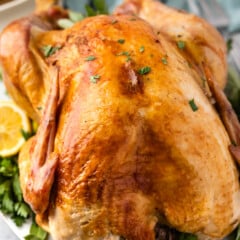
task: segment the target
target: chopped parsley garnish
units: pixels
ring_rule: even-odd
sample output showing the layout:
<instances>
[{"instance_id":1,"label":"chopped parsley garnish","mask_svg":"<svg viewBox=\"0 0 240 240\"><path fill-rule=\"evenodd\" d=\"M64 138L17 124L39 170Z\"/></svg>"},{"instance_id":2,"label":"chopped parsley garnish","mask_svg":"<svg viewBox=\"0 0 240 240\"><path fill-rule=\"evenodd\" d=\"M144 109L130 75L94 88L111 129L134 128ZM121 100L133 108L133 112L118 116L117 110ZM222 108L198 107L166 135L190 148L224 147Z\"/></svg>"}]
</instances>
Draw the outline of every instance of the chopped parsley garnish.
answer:
<instances>
[{"instance_id":1,"label":"chopped parsley garnish","mask_svg":"<svg viewBox=\"0 0 240 240\"><path fill-rule=\"evenodd\" d=\"M2 73L0 68L0 81L2 81Z\"/></svg>"},{"instance_id":2,"label":"chopped parsley garnish","mask_svg":"<svg viewBox=\"0 0 240 240\"><path fill-rule=\"evenodd\" d=\"M130 56L130 53L126 51L122 51L124 52L121 52L115 55L120 56Z\"/></svg>"},{"instance_id":3,"label":"chopped parsley garnish","mask_svg":"<svg viewBox=\"0 0 240 240\"><path fill-rule=\"evenodd\" d=\"M161 60L164 65L167 65L168 64L167 57L162 57L162 59Z\"/></svg>"},{"instance_id":4,"label":"chopped parsley garnish","mask_svg":"<svg viewBox=\"0 0 240 240\"><path fill-rule=\"evenodd\" d=\"M84 59L87 61L92 61L96 59L96 57L94 56L88 56L88 57Z\"/></svg>"},{"instance_id":5,"label":"chopped parsley garnish","mask_svg":"<svg viewBox=\"0 0 240 240\"><path fill-rule=\"evenodd\" d=\"M42 47L42 51L45 57L48 57L52 55L57 52L60 48L61 47L56 46L58 47L54 47L50 45L47 45Z\"/></svg>"},{"instance_id":6,"label":"chopped parsley garnish","mask_svg":"<svg viewBox=\"0 0 240 240\"><path fill-rule=\"evenodd\" d=\"M125 41L125 39L118 39L118 43L123 44Z\"/></svg>"},{"instance_id":7,"label":"chopped parsley garnish","mask_svg":"<svg viewBox=\"0 0 240 240\"><path fill-rule=\"evenodd\" d=\"M94 83L98 83L96 82L100 79L100 75L94 75L90 76L90 82Z\"/></svg>"},{"instance_id":8,"label":"chopped parsley garnish","mask_svg":"<svg viewBox=\"0 0 240 240\"><path fill-rule=\"evenodd\" d=\"M127 62L132 60L129 52L125 51L121 52L115 55L120 56L127 56L126 62L127 60Z\"/></svg>"},{"instance_id":9,"label":"chopped parsley garnish","mask_svg":"<svg viewBox=\"0 0 240 240\"><path fill-rule=\"evenodd\" d=\"M143 46L142 45L139 49L139 52L142 53L145 51L145 47Z\"/></svg>"},{"instance_id":10,"label":"chopped parsley garnish","mask_svg":"<svg viewBox=\"0 0 240 240\"><path fill-rule=\"evenodd\" d=\"M146 66L144 67L139 69L138 72L139 74L143 75L148 74L151 70L152 69L148 66Z\"/></svg>"},{"instance_id":11,"label":"chopped parsley garnish","mask_svg":"<svg viewBox=\"0 0 240 240\"><path fill-rule=\"evenodd\" d=\"M197 105L195 103L194 99L191 99L189 102L189 104L193 112L197 111L198 109Z\"/></svg>"},{"instance_id":12,"label":"chopped parsley garnish","mask_svg":"<svg viewBox=\"0 0 240 240\"><path fill-rule=\"evenodd\" d=\"M177 42L177 45L179 49L184 49L186 45L185 41L181 41L181 40Z\"/></svg>"}]
</instances>

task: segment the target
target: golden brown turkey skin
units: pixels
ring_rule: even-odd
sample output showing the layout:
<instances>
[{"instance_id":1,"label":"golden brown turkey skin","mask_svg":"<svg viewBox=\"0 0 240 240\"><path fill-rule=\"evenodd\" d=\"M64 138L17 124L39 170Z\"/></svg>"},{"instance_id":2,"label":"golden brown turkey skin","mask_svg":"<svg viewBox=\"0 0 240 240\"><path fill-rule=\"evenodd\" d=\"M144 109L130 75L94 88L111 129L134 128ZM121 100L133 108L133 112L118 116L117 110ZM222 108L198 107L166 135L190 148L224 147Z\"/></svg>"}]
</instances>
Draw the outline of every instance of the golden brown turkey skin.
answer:
<instances>
[{"instance_id":1,"label":"golden brown turkey skin","mask_svg":"<svg viewBox=\"0 0 240 240\"><path fill-rule=\"evenodd\" d=\"M215 238L221 238L230 232L239 222L240 201L238 175L234 162L228 150L230 142L228 135L217 113L197 82L195 73L175 45L163 35L157 35L150 25L136 17L128 16L100 16L86 19L68 30L43 32L34 38L35 48L48 67L43 77L51 82L45 96L50 101L43 106L39 131L34 139L23 150L19 158L21 182L25 198L37 213L39 223L49 230L54 239L118 239L120 235L129 240L155 240L154 227L158 220L181 231L195 233ZM57 52L48 58L44 58L41 52L41 47L47 45L62 47ZM188 102L193 99L199 110L194 111ZM38 148L45 142L49 143L47 148ZM88 62L88 56L95 56L94 60ZM48 205L48 198L51 188L53 182L53 186Z\"/></svg>"},{"instance_id":2,"label":"golden brown turkey skin","mask_svg":"<svg viewBox=\"0 0 240 240\"><path fill-rule=\"evenodd\" d=\"M136 15L147 21L155 28L157 32L164 35L175 44L181 41L185 43L185 51L180 51L188 61L192 68L194 68L203 79L199 82L202 86L204 78L206 80L204 67L207 65L219 86L223 89L226 83L227 64L226 63L226 44L224 40L217 30L202 18L186 12L169 7L156 0L125 0L123 4L118 7L115 11L116 14L131 14Z\"/></svg>"},{"instance_id":3,"label":"golden brown turkey skin","mask_svg":"<svg viewBox=\"0 0 240 240\"><path fill-rule=\"evenodd\" d=\"M5 84L9 93L18 105L25 109L25 110L31 118L38 122L42 115L41 109L45 102L47 97L47 93L50 87L51 83L50 77L48 73L48 67L43 57L35 43L35 39L42 33L56 28L56 19L66 16L66 12L59 8L53 8L39 14L33 14L29 16L13 22L3 30L0 36L0 62L2 66L4 81Z\"/></svg>"}]
</instances>

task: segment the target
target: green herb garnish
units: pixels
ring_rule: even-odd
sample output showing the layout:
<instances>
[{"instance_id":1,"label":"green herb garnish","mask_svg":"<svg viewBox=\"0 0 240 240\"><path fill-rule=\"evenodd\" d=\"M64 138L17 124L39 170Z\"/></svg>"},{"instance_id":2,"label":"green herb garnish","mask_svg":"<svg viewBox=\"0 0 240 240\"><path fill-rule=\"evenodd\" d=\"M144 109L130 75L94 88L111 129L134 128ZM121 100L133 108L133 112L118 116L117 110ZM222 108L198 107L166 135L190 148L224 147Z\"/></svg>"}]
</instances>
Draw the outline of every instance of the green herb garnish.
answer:
<instances>
[{"instance_id":1,"label":"green herb garnish","mask_svg":"<svg viewBox=\"0 0 240 240\"><path fill-rule=\"evenodd\" d=\"M107 5L105 0L93 0L92 2L92 6L86 5L85 7L87 14L87 16L95 16L101 14L108 14L108 10Z\"/></svg>"},{"instance_id":2,"label":"green herb garnish","mask_svg":"<svg viewBox=\"0 0 240 240\"><path fill-rule=\"evenodd\" d=\"M191 99L189 102L189 104L193 112L197 111L198 109L197 105L195 103L194 99Z\"/></svg>"},{"instance_id":3,"label":"green herb garnish","mask_svg":"<svg viewBox=\"0 0 240 240\"><path fill-rule=\"evenodd\" d=\"M90 76L90 82L94 83L98 83L96 82L100 79L100 75L92 75L94 76Z\"/></svg>"},{"instance_id":4,"label":"green herb garnish","mask_svg":"<svg viewBox=\"0 0 240 240\"><path fill-rule=\"evenodd\" d=\"M142 45L139 49L139 52L142 53L145 51L145 47L143 46Z\"/></svg>"},{"instance_id":5,"label":"green herb garnish","mask_svg":"<svg viewBox=\"0 0 240 240\"><path fill-rule=\"evenodd\" d=\"M168 64L167 57L162 57L162 59L161 60L164 65L167 65Z\"/></svg>"},{"instance_id":6,"label":"green herb garnish","mask_svg":"<svg viewBox=\"0 0 240 240\"><path fill-rule=\"evenodd\" d=\"M26 239L24 240L43 240L47 239L47 235L48 235L46 231L45 231L41 228L33 221L33 222L30 229L30 234L24 238Z\"/></svg>"},{"instance_id":7,"label":"green herb garnish","mask_svg":"<svg viewBox=\"0 0 240 240\"><path fill-rule=\"evenodd\" d=\"M119 38L118 43L123 44L125 41L125 39L120 39Z\"/></svg>"},{"instance_id":8,"label":"green herb garnish","mask_svg":"<svg viewBox=\"0 0 240 240\"><path fill-rule=\"evenodd\" d=\"M18 215L24 218L28 218L30 214L31 211L30 208L26 203L23 202L15 204L14 208Z\"/></svg>"},{"instance_id":9,"label":"green herb garnish","mask_svg":"<svg viewBox=\"0 0 240 240\"><path fill-rule=\"evenodd\" d=\"M32 133L30 132L28 132L23 129L20 130L22 135L25 140L28 140L32 135Z\"/></svg>"},{"instance_id":10,"label":"green herb garnish","mask_svg":"<svg viewBox=\"0 0 240 240\"><path fill-rule=\"evenodd\" d=\"M130 53L126 51L122 51L124 52L121 52L115 55L120 56L130 56Z\"/></svg>"},{"instance_id":11,"label":"green herb garnish","mask_svg":"<svg viewBox=\"0 0 240 240\"><path fill-rule=\"evenodd\" d=\"M139 69L138 72L139 74L143 75L148 74L151 70L151 68L147 66L144 67Z\"/></svg>"},{"instance_id":12,"label":"green herb garnish","mask_svg":"<svg viewBox=\"0 0 240 240\"><path fill-rule=\"evenodd\" d=\"M185 41L181 41L181 40L177 42L177 45L179 49L184 49L186 44Z\"/></svg>"},{"instance_id":13,"label":"green herb garnish","mask_svg":"<svg viewBox=\"0 0 240 240\"><path fill-rule=\"evenodd\" d=\"M56 46L58 47L54 47L50 45L47 45L42 47L42 51L45 57L48 57L52 55L57 52L60 48L61 47Z\"/></svg>"},{"instance_id":14,"label":"green herb garnish","mask_svg":"<svg viewBox=\"0 0 240 240\"><path fill-rule=\"evenodd\" d=\"M115 55L120 56L127 56L126 62L127 60L127 62L132 60L129 52L125 51L121 52Z\"/></svg>"},{"instance_id":15,"label":"green herb garnish","mask_svg":"<svg viewBox=\"0 0 240 240\"><path fill-rule=\"evenodd\" d=\"M96 59L96 57L94 56L88 56L88 57L84 59L87 61L92 61Z\"/></svg>"},{"instance_id":16,"label":"green herb garnish","mask_svg":"<svg viewBox=\"0 0 240 240\"><path fill-rule=\"evenodd\" d=\"M0 156L0 209L3 213L8 214L9 214L17 226L21 226L32 213L31 209L28 206L23 200L22 194L19 181L19 176L17 162L17 156L13 156L15 157L1 158Z\"/></svg>"}]
</instances>

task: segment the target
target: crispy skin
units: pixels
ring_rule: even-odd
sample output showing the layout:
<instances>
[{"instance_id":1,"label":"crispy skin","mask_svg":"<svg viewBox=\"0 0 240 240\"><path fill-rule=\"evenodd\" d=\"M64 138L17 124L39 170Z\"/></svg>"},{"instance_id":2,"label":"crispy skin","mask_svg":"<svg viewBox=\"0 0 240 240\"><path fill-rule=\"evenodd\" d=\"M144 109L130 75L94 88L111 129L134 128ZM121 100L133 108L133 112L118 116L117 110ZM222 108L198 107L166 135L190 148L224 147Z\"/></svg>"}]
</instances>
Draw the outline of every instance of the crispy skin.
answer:
<instances>
[{"instance_id":1,"label":"crispy skin","mask_svg":"<svg viewBox=\"0 0 240 240\"><path fill-rule=\"evenodd\" d=\"M54 239L117 239L122 236L130 240L155 240L154 227L157 222L165 223L181 231L196 233L200 236L207 236L211 238L221 238L230 232L239 222L240 201L238 175L236 167L228 148L230 140L221 120L199 84L195 69L190 68L186 59L173 42L163 34L159 34L147 23L139 18L128 15L121 16L100 16L87 19L64 31L49 31L27 32L35 48L22 47L15 61L19 65L27 50L44 63L38 66L43 74L40 82L32 78L26 78L29 86L34 85L34 89L41 89L46 84L43 94L35 91L44 107L37 113L40 120L40 129L34 139L23 148L19 161L21 182L24 196L37 214L38 222L50 232ZM11 26L5 30L0 39L0 60L8 83L17 82L23 89L14 96L17 101L28 89L28 85L21 85L25 71L21 72L9 63L9 56L14 53L8 48L8 56L3 48L8 39L14 41L16 35ZM59 51L45 59L40 50L43 45L60 46ZM143 76L138 70L147 66L152 70ZM195 113L188 103L193 98L198 108ZM100 76L96 83L91 82L91 76ZM87 56L96 56L95 61L86 61ZM30 70L36 65L29 60L27 65ZM26 93L27 102L32 102L31 95ZM17 81L12 75L12 67L18 77ZM25 20L19 20L17 24L21 27ZM118 43L119 39L125 39L124 44ZM163 58L167 59L167 65L162 62ZM139 51L144 46L144 52Z\"/></svg>"},{"instance_id":2,"label":"crispy skin","mask_svg":"<svg viewBox=\"0 0 240 240\"><path fill-rule=\"evenodd\" d=\"M32 15L13 22L1 33L0 42L0 61L3 68L4 82L7 88L8 92L19 106L21 106L28 114L31 118L38 122L42 116L42 109L46 104L49 90L50 92L51 82L51 77L49 74L48 66L43 58L41 46L38 47L35 43L35 39L43 33L52 30L56 27L56 19L66 17L66 13L63 9L57 8L53 8L39 14L34 14ZM57 35L60 39L56 40L53 34L52 35L53 41L57 41L61 44L61 34Z\"/></svg>"},{"instance_id":3,"label":"crispy skin","mask_svg":"<svg viewBox=\"0 0 240 240\"><path fill-rule=\"evenodd\" d=\"M205 78L204 67L206 65L208 66L218 85L223 89L226 83L227 64L226 63L226 43L218 31L202 18L184 11L171 8L155 0L125 0L123 4L118 7L115 11L116 14L133 14L138 16L150 23L155 28L158 33L163 34L171 41L175 44L179 41L183 41L186 43L185 50L181 52L191 65L191 67L195 68L202 80ZM199 81L200 84L203 84L203 81Z\"/></svg>"}]
</instances>

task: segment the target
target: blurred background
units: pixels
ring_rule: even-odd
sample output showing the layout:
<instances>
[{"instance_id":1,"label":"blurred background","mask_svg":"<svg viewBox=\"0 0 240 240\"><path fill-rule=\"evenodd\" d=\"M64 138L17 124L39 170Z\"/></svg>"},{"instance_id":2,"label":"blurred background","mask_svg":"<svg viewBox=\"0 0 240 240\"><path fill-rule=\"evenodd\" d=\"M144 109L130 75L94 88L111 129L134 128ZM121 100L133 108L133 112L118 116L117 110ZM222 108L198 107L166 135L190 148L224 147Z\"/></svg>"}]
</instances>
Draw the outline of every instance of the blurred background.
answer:
<instances>
[{"instance_id":1,"label":"blurred background","mask_svg":"<svg viewBox=\"0 0 240 240\"><path fill-rule=\"evenodd\" d=\"M232 33L235 32L240 31L240 0L160 0L169 5L177 8L184 9L195 14L206 18L212 23L221 27L221 25L227 25L228 32ZM13 19L21 17L34 10L34 0L0 0L0 30ZM76 11L85 12L85 4L92 4L94 0L61 0L60 3L67 8L72 9ZM110 12L118 5L123 1L121 0L106 0ZM219 18L222 17L222 20Z\"/></svg>"},{"instance_id":2,"label":"blurred background","mask_svg":"<svg viewBox=\"0 0 240 240\"><path fill-rule=\"evenodd\" d=\"M161 2L165 3L168 5L178 8L183 9L187 11L206 18L210 17L213 24L221 25L222 24L227 23L229 32L234 32L240 30L240 0L162 0ZM83 12L85 11L84 6L87 4L91 4L94 0L64 0L63 3L64 6L74 10ZM106 0L110 12L118 5L123 1L121 0ZM225 21L216 22L215 14L218 14L218 16L224 15ZM226 20L227 16L227 22Z\"/></svg>"}]
</instances>

